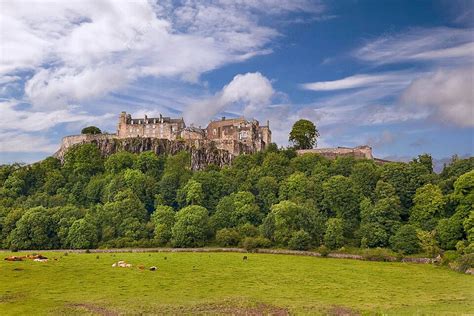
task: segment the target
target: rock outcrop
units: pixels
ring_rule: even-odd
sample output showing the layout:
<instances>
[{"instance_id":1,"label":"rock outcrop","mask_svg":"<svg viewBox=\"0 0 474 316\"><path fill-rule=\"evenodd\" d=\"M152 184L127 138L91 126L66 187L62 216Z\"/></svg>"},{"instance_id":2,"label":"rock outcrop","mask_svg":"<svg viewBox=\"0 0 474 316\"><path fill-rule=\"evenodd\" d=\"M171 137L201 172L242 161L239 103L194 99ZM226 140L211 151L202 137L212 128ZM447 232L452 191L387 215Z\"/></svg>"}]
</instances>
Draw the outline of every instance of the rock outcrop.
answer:
<instances>
[{"instance_id":1,"label":"rock outcrop","mask_svg":"<svg viewBox=\"0 0 474 316\"><path fill-rule=\"evenodd\" d=\"M67 150L76 145L89 143L96 145L104 158L114 153L121 151L127 151L133 153L139 153L147 151L151 151L159 155L172 155L184 150L191 154L191 170L201 170L211 164L221 167L230 164L235 156L231 153L225 150L216 148L212 141L204 140L172 140L143 137L127 138L123 139L119 138L114 134L99 134L97 135L77 135L64 137L60 148L53 156L63 161ZM240 149L239 147L239 152L244 153L251 153L254 151L242 144Z\"/></svg>"}]
</instances>

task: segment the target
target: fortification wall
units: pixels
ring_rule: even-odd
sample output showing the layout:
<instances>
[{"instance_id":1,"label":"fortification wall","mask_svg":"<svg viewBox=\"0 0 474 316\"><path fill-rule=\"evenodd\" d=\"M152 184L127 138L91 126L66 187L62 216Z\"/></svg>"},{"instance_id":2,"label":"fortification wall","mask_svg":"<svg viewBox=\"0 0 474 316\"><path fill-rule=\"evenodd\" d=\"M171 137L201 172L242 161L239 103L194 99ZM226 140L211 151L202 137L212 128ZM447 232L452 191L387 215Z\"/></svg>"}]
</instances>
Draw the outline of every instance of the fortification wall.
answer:
<instances>
[{"instance_id":1,"label":"fortification wall","mask_svg":"<svg viewBox=\"0 0 474 316\"><path fill-rule=\"evenodd\" d=\"M334 159L338 157L353 157L357 159L368 159L373 160L374 158L372 154L372 148L368 146L360 146L353 148L344 147L330 148L319 148L313 149L297 150L297 154L300 155L307 153L313 153L318 154L329 159Z\"/></svg>"}]
</instances>

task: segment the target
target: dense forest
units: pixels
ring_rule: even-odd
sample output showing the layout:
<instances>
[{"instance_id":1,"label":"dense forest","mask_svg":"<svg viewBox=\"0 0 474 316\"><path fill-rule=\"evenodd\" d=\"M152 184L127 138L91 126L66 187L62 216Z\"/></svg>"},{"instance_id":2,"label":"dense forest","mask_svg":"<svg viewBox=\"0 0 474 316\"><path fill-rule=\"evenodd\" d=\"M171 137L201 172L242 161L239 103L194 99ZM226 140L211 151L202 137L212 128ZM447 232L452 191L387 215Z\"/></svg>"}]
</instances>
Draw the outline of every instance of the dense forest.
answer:
<instances>
[{"instance_id":1,"label":"dense forest","mask_svg":"<svg viewBox=\"0 0 474 316\"><path fill-rule=\"evenodd\" d=\"M178 247L223 246L240 246L248 249L268 247L298 249L338 249L342 247L389 248L402 254L423 253L434 256L441 250L455 250L466 254L474 252L474 158L453 160L440 174L434 174L431 157L425 154L408 163L395 162L379 165L370 160L357 160L348 157L329 160L315 154L296 155L294 148L279 149L273 144L263 152L236 157L231 165L220 169L212 165L205 170L191 172L189 154L185 151L172 156L158 156L151 152L136 154L121 151L104 159L94 144L84 144L68 150L63 164L51 157L26 167L16 164L0 166L0 217L1 247L12 249L30 249L169 246Z\"/></svg>"}]
</instances>

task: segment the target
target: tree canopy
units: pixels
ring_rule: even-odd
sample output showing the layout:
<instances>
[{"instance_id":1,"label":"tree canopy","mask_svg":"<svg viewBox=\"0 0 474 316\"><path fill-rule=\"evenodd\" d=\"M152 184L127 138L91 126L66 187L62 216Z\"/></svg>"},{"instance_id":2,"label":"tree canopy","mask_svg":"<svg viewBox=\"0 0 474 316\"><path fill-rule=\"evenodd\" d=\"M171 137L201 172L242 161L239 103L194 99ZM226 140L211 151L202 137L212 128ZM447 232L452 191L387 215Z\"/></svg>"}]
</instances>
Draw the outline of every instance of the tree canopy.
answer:
<instances>
[{"instance_id":1,"label":"tree canopy","mask_svg":"<svg viewBox=\"0 0 474 316\"><path fill-rule=\"evenodd\" d=\"M317 145L317 137L319 137L319 133L315 125L310 121L305 119L301 119L295 122L290 133L289 137L289 141L293 144L295 149L310 149Z\"/></svg>"},{"instance_id":2,"label":"tree canopy","mask_svg":"<svg viewBox=\"0 0 474 316\"><path fill-rule=\"evenodd\" d=\"M302 250L324 246L330 250L346 246L367 248L386 247L404 254L422 252L435 256L441 249L468 253L474 251L474 166L472 158L454 160L439 174L432 172L430 155L422 155L408 163L397 162L380 165L370 160L343 157L331 160L312 153L297 156L294 150L273 148L257 153L236 157L231 165L220 168L214 166L197 172L190 169L190 154L184 151L171 155L157 156L153 151L137 154L121 151L104 158L94 144L84 144L70 148L62 163L53 157L31 165L0 165L0 246L12 249L33 249L158 246L193 247L208 245L239 246L251 249L258 247L279 247Z\"/></svg>"}]
</instances>

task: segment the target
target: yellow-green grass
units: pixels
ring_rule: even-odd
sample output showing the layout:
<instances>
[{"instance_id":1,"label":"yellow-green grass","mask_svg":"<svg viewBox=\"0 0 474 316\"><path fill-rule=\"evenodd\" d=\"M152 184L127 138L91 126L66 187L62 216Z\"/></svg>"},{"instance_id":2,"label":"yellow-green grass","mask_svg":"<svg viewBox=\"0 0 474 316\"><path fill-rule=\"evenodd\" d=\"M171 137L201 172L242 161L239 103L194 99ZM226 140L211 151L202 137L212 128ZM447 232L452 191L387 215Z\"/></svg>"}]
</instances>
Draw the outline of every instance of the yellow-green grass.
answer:
<instances>
[{"instance_id":1,"label":"yellow-green grass","mask_svg":"<svg viewBox=\"0 0 474 316\"><path fill-rule=\"evenodd\" d=\"M226 313L270 313L317 314L346 312L402 314L465 314L474 313L474 277L457 273L442 267L420 264L376 262L283 255L227 253L70 253L66 256L61 252L42 252L50 259L46 264L30 260L19 262L0 261L0 315L78 314L102 314L111 315L115 313L133 314ZM133 268L113 268L112 264L120 259L132 264ZM158 271L140 270L137 265L158 266ZM0 252L2 258L11 255L25 255L20 253ZM249 260L242 260L245 254Z\"/></svg>"}]
</instances>

